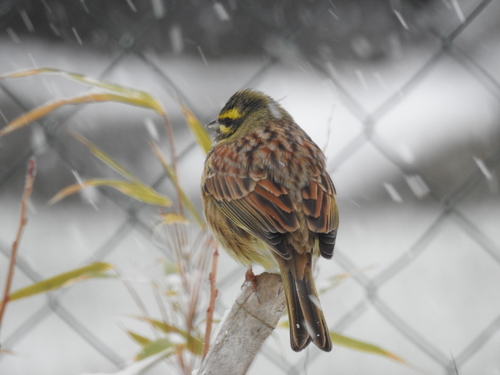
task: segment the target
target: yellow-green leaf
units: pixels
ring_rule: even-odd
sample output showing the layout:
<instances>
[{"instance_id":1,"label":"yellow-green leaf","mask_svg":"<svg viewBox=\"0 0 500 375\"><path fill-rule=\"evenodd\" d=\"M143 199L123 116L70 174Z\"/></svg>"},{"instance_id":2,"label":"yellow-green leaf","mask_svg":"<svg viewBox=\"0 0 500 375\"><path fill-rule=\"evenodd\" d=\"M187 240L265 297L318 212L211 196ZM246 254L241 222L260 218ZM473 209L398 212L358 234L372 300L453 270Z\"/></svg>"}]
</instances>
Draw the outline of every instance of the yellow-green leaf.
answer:
<instances>
[{"instance_id":1,"label":"yellow-green leaf","mask_svg":"<svg viewBox=\"0 0 500 375\"><path fill-rule=\"evenodd\" d=\"M165 333L178 333L182 335L185 335L186 333L178 328L174 326L168 324L161 321L145 317L143 317L135 316L136 319L150 323L155 328L159 329Z\"/></svg>"},{"instance_id":2,"label":"yellow-green leaf","mask_svg":"<svg viewBox=\"0 0 500 375\"><path fill-rule=\"evenodd\" d=\"M176 263L168 261L169 260L163 259L161 259L159 260L163 267L165 275L179 274L179 269Z\"/></svg>"},{"instance_id":3,"label":"yellow-green leaf","mask_svg":"<svg viewBox=\"0 0 500 375\"><path fill-rule=\"evenodd\" d=\"M203 351L203 341L199 338L192 336L188 336L186 345L187 349L196 355L201 355Z\"/></svg>"},{"instance_id":4,"label":"yellow-green leaf","mask_svg":"<svg viewBox=\"0 0 500 375\"><path fill-rule=\"evenodd\" d=\"M344 336L340 334L334 332L330 332L330 336L333 344L343 346L352 349L367 352L373 354L380 355L394 360L406 365L409 364L400 357L395 354L385 350L375 345L364 342Z\"/></svg>"},{"instance_id":5,"label":"yellow-green leaf","mask_svg":"<svg viewBox=\"0 0 500 375\"><path fill-rule=\"evenodd\" d=\"M129 98L130 100L142 103L140 106L152 109L162 116L167 115L161 104L152 96L146 92L126 87L120 85L102 81L92 78L86 76L81 74L49 68L43 68L41 69L35 69L13 73L5 76L0 76L0 79L13 78L20 78L27 77L39 74L57 74L62 76L90 86L99 88L118 93L122 96Z\"/></svg>"},{"instance_id":6,"label":"yellow-green leaf","mask_svg":"<svg viewBox=\"0 0 500 375\"><path fill-rule=\"evenodd\" d=\"M171 200L167 197L158 193L153 189L146 185L138 182L130 182L113 180L99 179L91 179L78 184L71 185L63 189L52 198L49 202L49 204L55 203L66 197L79 191L83 188L90 186L108 186L114 188L122 193L145 203L167 207L170 207L172 204Z\"/></svg>"},{"instance_id":7,"label":"yellow-green leaf","mask_svg":"<svg viewBox=\"0 0 500 375\"><path fill-rule=\"evenodd\" d=\"M197 142L202 148L205 152L205 154L209 152L212 146L212 142L210 137L207 131L203 125L199 121L191 111L183 104L181 104L182 109L187 123Z\"/></svg>"},{"instance_id":8,"label":"yellow-green leaf","mask_svg":"<svg viewBox=\"0 0 500 375\"><path fill-rule=\"evenodd\" d=\"M193 353L197 355L201 355L203 347L203 341L199 338L189 334L189 333L174 326L163 322L158 320L152 319L145 317L134 317L137 319L150 323L154 327L162 331L167 334L176 333L182 336L186 341L186 348Z\"/></svg>"},{"instance_id":9,"label":"yellow-green leaf","mask_svg":"<svg viewBox=\"0 0 500 375\"><path fill-rule=\"evenodd\" d=\"M131 181L139 183L141 182L130 172L113 159L102 150L83 136L77 133L71 132L72 136L74 137L86 146L92 153L94 155L124 177Z\"/></svg>"},{"instance_id":10,"label":"yellow-green leaf","mask_svg":"<svg viewBox=\"0 0 500 375\"><path fill-rule=\"evenodd\" d=\"M175 345L167 338L163 338L151 342L144 346L140 352L135 356L134 360L137 361L141 360L170 348L175 349ZM174 351L172 349L172 354Z\"/></svg>"},{"instance_id":11,"label":"yellow-green leaf","mask_svg":"<svg viewBox=\"0 0 500 375\"><path fill-rule=\"evenodd\" d=\"M98 262L67 272L58 275L41 281L34 284L11 293L9 297L10 301L24 298L56 289L67 286L73 283L90 278L98 278L107 276L105 272L106 271L113 268L110 264L102 262Z\"/></svg>"},{"instance_id":12,"label":"yellow-green leaf","mask_svg":"<svg viewBox=\"0 0 500 375\"><path fill-rule=\"evenodd\" d=\"M131 331L126 331L131 337L132 339L140 345L143 346L147 345L152 342L151 341L151 340L144 336L138 334Z\"/></svg>"},{"instance_id":13,"label":"yellow-green leaf","mask_svg":"<svg viewBox=\"0 0 500 375\"><path fill-rule=\"evenodd\" d=\"M70 99L64 99L40 106L18 117L8 124L2 129L0 131L0 137L20 128L46 115L56 109L65 105L69 105L98 102L105 102L110 101L127 103L137 106L157 110L153 108L149 102L140 97L126 96L116 94L104 93L92 93ZM164 115L164 112L159 114Z\"/></svg>"},{"instance_id":14,"label":"yellow-green leaf","mask_svg":"<svg viewBox=\"0 0 500 375\"><path fill-rule=\"evenodd\" d=\"M188 219L184 216L178 213L172 212L168 213L162 214L162 218L161 222L164 224L168 225L175 224L187 224L189 223Z\"/></svg>"}]
</instances>

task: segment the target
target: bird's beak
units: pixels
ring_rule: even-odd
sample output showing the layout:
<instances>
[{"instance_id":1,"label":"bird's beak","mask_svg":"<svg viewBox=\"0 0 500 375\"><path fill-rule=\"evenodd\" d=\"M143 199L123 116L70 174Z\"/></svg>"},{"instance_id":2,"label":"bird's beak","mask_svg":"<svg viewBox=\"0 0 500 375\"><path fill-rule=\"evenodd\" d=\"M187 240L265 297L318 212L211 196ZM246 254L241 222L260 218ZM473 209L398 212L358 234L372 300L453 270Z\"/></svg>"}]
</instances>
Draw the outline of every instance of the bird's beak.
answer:
<instances>
[{"instance_id":1,"label":"bird's beak","mask_svg":"<svg viewBox=\"0 0 500 375\"><path fill-rule=\"evenodd\" d=\"M205 125L205 127L211 130L218 131L219 131L220 125L220 124L217 119L215 120L214 120Z\"/></svg>"}]
</instances>

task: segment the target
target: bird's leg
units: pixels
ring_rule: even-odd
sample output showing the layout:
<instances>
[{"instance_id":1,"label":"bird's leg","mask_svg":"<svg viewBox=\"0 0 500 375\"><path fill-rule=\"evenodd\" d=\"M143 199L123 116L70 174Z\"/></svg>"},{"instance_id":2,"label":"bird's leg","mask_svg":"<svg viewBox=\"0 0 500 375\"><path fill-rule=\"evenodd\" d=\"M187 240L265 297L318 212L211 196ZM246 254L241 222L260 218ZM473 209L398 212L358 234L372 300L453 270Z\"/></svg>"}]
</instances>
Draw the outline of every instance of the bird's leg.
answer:
<instances>
[{"instance_id":1,"label":"bird's leg","mask_svg":"<svg viewBox=\"0 0 500 375\"><path fill-rule=\"evenodd\" d=\"M248 283L250 283L254 292L258 291L257 290L257 278L255 274L254 274L251 266L249 266L249 267L245 274L245 284Z\"/></svg>"},{"instance_id":2,"label":"bird's leg","mask_svg":"<svg viewBox=\"0 0 500 375\"><path fill-rule=\"evenodd\" d=\"M257 288L257 276L254 274L251 266L250 265L245 275L245 280L244 285L246 285L250 284L252 288L252 290L256 297L259 304L260 304L259 295L258 297Z\"/></svg>"}]
</instances>

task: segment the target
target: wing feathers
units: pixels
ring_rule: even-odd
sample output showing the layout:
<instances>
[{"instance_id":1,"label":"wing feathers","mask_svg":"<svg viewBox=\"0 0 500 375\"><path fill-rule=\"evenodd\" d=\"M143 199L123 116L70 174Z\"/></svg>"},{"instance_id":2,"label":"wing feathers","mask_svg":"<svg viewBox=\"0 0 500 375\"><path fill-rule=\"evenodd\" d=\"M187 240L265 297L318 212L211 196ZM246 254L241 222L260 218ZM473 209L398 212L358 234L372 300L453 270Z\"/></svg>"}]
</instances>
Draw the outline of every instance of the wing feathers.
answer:
<instances>
[{"instance_id":1,"label":"wing feathers","mask_svg":"<svg viewBox=\"0 0 500 375\"><path fill-rule=\"evenodd\" d=\"M250 232L270 245L283 259L290 259L291 254L284 241L283 233L296 231L300 226L296 215L296 207L285 188L274 181L267 179L256 181L250 178L245 178L224 174L219 174L206 179L204 188L206 192L214 196L224 214L240 227L245 228Z\"/></svg>"},{"instance_id":2,"label":"wing feathers","mask_svg":"<svg viewBox=\"0 0 500 375\"><path fill-rule=\"evenodd\" d=\"M323 257L330 259L333 255L336 237L336 233L338 225L338 216L336 203L334 198L335 192L334 186L329 176L325 174L322 174L312 181L306 187L302 189L303 207L304 211L307 216L307 222L309 230L318 234L320 252Z\"/></svg>"},{"instance_id":3,"label":"wing feathers","mask_svg":"<svg viewBox=\"0 0 500 375\"><path fill-rule=\"evenodd\" d=\"M245 228L250 232L270 245L276 253L285 259L289 259L291 255L285 244L283 234L296 231L300 226L297 216L297 208L285 187L264 175L259 175L258 181L253 174L249 174L253 177L242 177L229 174L218 173L207 178L204 185L205 192L212 195L223 212L227 216L241 228ZM338 224L338 217L336 204L334 199L335 189L331 179L325 172L313 177L308 185L301 190L302 200L302 209L306 216L307 226L310 231L318 234L319 246L321 255L326 258L332 258Z\"/></svg>"}]
</instances>

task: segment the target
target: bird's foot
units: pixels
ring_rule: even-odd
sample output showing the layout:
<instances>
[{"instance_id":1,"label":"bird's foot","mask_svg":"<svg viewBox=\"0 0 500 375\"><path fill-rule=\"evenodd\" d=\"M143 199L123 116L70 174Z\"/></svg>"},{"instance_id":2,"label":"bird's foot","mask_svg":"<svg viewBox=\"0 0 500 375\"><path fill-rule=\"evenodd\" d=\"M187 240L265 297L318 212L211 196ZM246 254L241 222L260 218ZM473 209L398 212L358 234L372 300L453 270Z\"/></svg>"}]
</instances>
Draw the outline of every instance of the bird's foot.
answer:
<instances>
[{"instance_id":1,"label":"bird's foot","mask_svg":"<svg viewBox=\"0 0 500 375\"><path fill-rule=\"evenodd\" d=\"M257 292L257 278L255 274L253 272L252 268L250 267L245 274L245 281L244 285L246 285L250 284L254 292Z\"/></svg>"}]
</instances>

